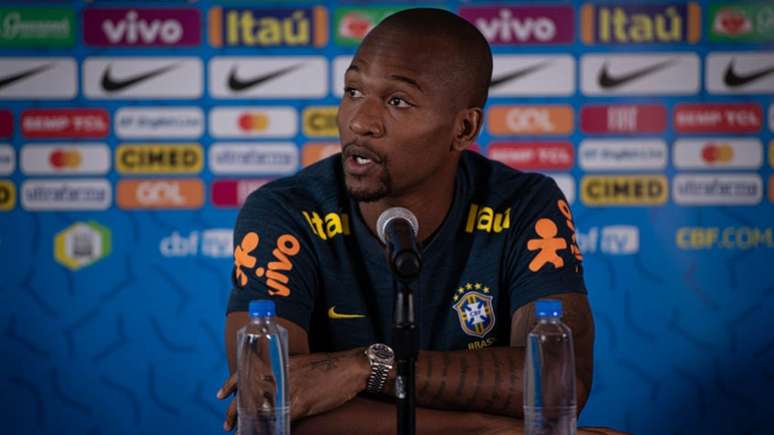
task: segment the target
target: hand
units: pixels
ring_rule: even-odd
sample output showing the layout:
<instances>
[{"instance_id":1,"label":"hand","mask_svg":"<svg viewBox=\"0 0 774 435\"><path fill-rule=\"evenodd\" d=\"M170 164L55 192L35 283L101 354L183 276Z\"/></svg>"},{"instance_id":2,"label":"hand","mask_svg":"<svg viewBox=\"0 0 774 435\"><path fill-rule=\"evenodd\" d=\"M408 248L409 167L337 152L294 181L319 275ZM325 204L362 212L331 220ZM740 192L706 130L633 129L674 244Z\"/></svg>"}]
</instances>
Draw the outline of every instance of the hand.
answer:
<instances>
[{"instance_id":1,"label":"hand","mask_svg":"<svg viewBox=\"0 0 774 435\"><path fill-rule=\"evenodd\" d=\"M335 353L298 355L290 358L289 371L290 403L291 420L318 414L336 408L352 399L360 392L364 390L370 373L370 367L361 347L356 349Z\"/></svg>"},{"instance_id":2,"label":"hand","mask_svg":"<svg viewBox=\"0 0 774 435\"><path fill-rule=\"evenodd\" d=\"M225 399L235 393L237 389L237 372L235 371L225 382L217 392L216 397L221 400ZM231 401L226 412L226 418L223 427L224 431L231 431L234 427L237 416L237 401L235 396Z\"/></svg>"}]
</instances>

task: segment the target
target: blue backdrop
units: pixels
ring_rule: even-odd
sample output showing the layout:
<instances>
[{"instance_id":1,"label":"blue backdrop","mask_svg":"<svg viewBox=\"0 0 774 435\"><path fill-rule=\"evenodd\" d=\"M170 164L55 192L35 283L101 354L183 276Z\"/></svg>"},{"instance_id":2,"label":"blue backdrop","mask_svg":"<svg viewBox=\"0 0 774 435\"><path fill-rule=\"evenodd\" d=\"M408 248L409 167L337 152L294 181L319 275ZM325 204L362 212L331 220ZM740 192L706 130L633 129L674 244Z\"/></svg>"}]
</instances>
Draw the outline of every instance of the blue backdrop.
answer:
<instances>
[{"instance_id":1,"label":"blue backdrop","mask_svg":"<svg viewBox=\"0 0 774 435\"><path fill-rule=\"evenodd\" d=\"M225 407L214 395L227 375L222 332L232 264L229 234L248 180L263 180L291 173L320 154L317 146L337 143L324 126L332 118L311 108L338 104L337 58L353 54L356 41L386 10L362 6L365 2L265 2L261 1L143 1L144 11L136 1L3 2L0 11L0 344L3 350L0 375L0 406L4 433L116 434L221 433ZM774 299L773 180L774 9L770 3L630 2L619 3L426 1L393 4L440 6L463 14L488 34L495 56L495 75L535 65L545 69L535 82L508 82L493 90L479 149L515 166L554 174L572 201L596 325L594 386L580 424L610 426L640 434L763 434L769 424L774 383ZM240 94L222 81L239 67L241 81L262 74L261 58L275 70L289 64L276 56L318 56L323 74L307 75L292 70L270 91ZM187 153L161 150L162 164L139 160L149 144L186 144ZM238 107L221 118L213 116L214 107ZM230 143L245 144L230 154L221 145ZM145 70L156 75L127 84ZM602 74L622 83L603 86ZM119 146L127 147L132 157L120 158ZM187 108L183 113L146 109ZM118 113L130 107L145 113ZM259 66L238 63L249 58Z\"/></svg>"}]
</instances>

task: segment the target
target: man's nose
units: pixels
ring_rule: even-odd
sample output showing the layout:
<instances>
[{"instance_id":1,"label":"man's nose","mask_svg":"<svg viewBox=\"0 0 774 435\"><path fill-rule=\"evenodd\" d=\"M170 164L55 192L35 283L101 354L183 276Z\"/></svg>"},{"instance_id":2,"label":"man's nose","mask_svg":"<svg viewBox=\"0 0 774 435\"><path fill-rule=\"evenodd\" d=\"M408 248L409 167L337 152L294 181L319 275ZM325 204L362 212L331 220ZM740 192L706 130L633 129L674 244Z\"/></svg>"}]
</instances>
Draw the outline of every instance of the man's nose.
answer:
<instances>
[{"instance_id":1,"label":"man's nose","mask_svg":"<svg viewBox=\"0 0 774 435\"><path fill-rule=\"evenodd\" d=\"M384 126L382 122L380 107L378 101L370 101L367 99L360 103L354 111L349 123L349 127L352 132L359 136L364 136L381 137L384 133Z\"/></svg>"}]
</instances>

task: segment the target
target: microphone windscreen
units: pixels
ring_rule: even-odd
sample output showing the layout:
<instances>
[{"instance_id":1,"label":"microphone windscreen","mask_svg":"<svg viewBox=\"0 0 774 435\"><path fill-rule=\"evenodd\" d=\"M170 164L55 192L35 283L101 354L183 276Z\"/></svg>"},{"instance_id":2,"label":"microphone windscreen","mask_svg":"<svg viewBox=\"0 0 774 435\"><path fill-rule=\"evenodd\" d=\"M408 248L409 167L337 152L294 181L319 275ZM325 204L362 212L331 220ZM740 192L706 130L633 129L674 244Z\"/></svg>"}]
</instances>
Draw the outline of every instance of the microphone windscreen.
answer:
<instances>
[{"instance_id":1,"label":"microphone windscreen","mask_svg":"<svg viewBox=\"0 0 774 435\"><path fill-rule=\"evenodd\" d=\"M415 215L408 209L401 207L391 207L380 214L376 224L378 236L382 243L387 244L385 235L388 224L395 219L405 219L410 225L415 237L418 235L418 221Z\"/></svg>"}]
</instances>

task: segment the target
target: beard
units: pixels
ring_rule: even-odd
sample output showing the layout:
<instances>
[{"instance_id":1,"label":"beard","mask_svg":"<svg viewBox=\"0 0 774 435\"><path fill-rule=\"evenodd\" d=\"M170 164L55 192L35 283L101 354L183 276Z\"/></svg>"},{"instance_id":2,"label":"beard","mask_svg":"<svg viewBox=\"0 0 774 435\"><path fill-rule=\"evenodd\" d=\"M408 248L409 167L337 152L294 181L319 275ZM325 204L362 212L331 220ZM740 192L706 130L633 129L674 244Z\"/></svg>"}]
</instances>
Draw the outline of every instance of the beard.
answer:
<instances>
[{"instance_id":1,"label":"beard","mask_svg":"<svg viewBox=\"0 0 774 435\"><path fill-rule=\"evenodd\" d=\"M392 183L391 176L385 163L384 168L375 186L356 186L352 183L348 182L349 178L345 178L345 182L347 191L352 198L359 202L372 202L380 200L386 197L392 193ZM361 177L349 175L345 177L351 177L358 181L366 177Z\"/></svg>"}]
</instances>

